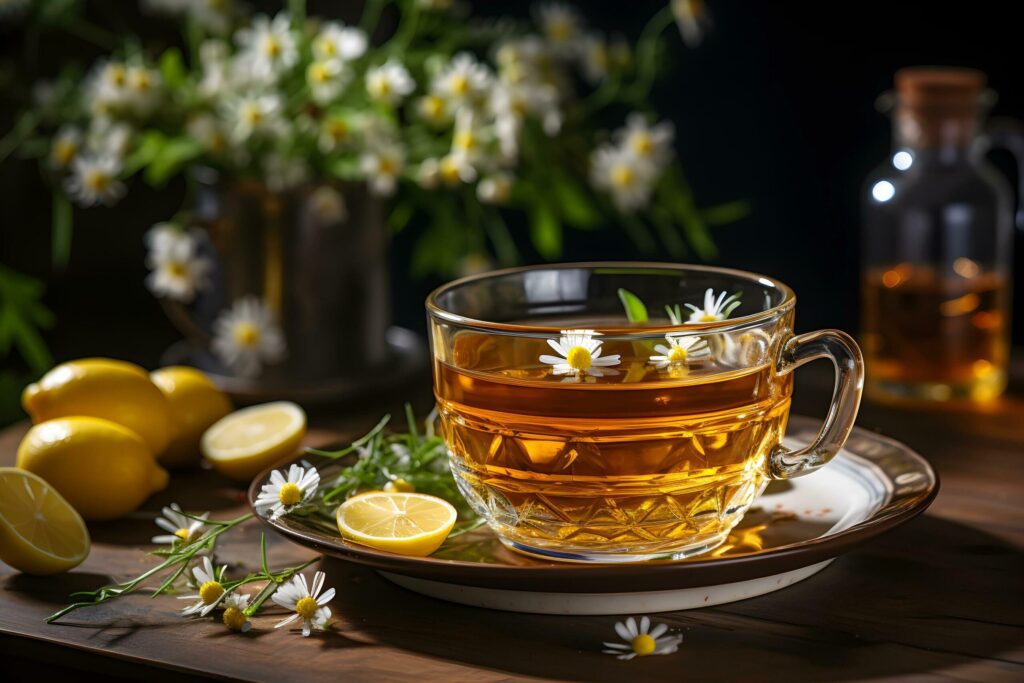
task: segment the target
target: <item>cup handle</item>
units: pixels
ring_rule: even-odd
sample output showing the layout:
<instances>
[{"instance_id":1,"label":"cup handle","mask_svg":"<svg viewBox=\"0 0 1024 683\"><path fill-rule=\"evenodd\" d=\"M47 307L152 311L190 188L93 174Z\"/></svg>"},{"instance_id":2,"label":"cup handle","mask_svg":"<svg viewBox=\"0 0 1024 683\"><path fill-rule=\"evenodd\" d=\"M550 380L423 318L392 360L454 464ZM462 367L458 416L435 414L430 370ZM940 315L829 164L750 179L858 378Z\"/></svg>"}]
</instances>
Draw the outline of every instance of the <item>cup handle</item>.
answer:
<instances>
[{"instance_id":1,"label":"cup handle","mask_svg":"<svg viewBox=\"0 0 1024 683\"><path fill-rule=\"evenodd\" d=\"M838 330L821 330L788 338L781 346L776 364L776 375L784 376L807 362L826 357L833 361L836 373L834 390L828 413L821 429L811 444L799 450L790 450L779 444L772 451L769 457L769 475L775 479L788 479L811 473L829 462L845 443L853 427L859 407L864 381L864 365L861 350L851 336Z\"/></svg>"}]
</instances>

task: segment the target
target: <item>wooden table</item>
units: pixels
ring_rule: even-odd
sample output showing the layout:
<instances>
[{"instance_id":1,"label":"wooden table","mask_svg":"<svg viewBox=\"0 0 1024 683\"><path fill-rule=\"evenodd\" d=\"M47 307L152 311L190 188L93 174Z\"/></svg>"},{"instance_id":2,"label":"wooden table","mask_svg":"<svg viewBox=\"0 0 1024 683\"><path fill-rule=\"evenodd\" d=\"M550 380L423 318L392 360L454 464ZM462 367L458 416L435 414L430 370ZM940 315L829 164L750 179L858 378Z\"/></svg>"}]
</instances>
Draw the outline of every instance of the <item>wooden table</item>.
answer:
<instances>
[{"instance_id":1,"label":"wooden table","mask_svg":"<svg viewBox=\"0 0 1024 683\"><path fill-rule=\"evenodd\" d=\"M67 602L67 593L138 575L154 561L144 554L156 509L175 499L187 509L211 509L219 519L244 512L242 490L206 471L179 475L134 518L90 527L94 542L90 559L69 575L47 579L19 575L0 563L0 671L5 679L40 681L40 674L101 673L106 679L200 677L279 681L342 680L394 680L495 681L536 677L567 680L746 681L848 680L884 678L1024 681L1024 410L1023 387L1016 387L1011 395L985 410L912 411L865 404L859 424L905 441L931 460L942 476L942 489L930 512L868 546L841 558L820 574L778 593L714 608L657 615L655 619L682 630L685 640L678 654L621 662L600 652L602 640L614 639L614 617L566 617L511 614L449 604L404 591L366 569L331 560L322 564L337 591L333 632L304 639L293 632L273 631L274 614L257 617L256 628L246 636L230 633L214 620L186 623L176 612L182 605L171 597L135 596L71 615L56 625L45 625L44 618ZM314 417L314 423L331 427L310 433L310 445L322 445L368 428L386 407L372 404L339 416ZM795 410L810 415L821 414L830 387L828 367L800 370ZM258 523L249 524L218 552L240 572L257 564ZM269 552L272 566L308 558L307 551L273 537ZM0 433L0 464L11 464L24 425ZM410 391L427 400L423 386Z\"/></svg>"}]
</instances>

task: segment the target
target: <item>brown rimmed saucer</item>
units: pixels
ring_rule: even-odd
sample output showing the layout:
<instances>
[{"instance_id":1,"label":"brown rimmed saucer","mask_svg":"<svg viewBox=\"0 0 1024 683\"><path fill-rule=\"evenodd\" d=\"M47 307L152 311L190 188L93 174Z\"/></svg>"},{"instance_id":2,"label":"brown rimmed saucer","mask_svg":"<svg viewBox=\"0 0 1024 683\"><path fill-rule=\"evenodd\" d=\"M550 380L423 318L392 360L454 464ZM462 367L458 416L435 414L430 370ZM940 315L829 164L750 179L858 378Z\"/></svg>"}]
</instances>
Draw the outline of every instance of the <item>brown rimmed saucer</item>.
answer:
<instances>
[{"instance_id":1,"label":"brown rimmed saucer","mask_svg":"<svg viewBox=\"0 0 1024 683\"><path fill-rule=\"evenodd\" d=\"M613 614L678 610L730 602L774 591L802 580L826 567L834 558L907 521L924 511L936 496L939 485L937 474L925 459L900 442L855 427L843 450L829 465L806 477L771 483L723 545L706 555L675 561L661 560L635 564L567 564L530 558L506 549L489 529L483 528L448 540L432 557L420 558L402 556L351 543L293 517L261 521L291 540L330 556L370 566L390 580L411 590L454 602L514 611L567 614ZM805 417L791 416L786 443L796 448L812 440L820 423ZM338 463L313 456L306 458L327 478ZM270 469L253 480L248 493L250 506L269 477Z\"/></svg>"}]
</instances>

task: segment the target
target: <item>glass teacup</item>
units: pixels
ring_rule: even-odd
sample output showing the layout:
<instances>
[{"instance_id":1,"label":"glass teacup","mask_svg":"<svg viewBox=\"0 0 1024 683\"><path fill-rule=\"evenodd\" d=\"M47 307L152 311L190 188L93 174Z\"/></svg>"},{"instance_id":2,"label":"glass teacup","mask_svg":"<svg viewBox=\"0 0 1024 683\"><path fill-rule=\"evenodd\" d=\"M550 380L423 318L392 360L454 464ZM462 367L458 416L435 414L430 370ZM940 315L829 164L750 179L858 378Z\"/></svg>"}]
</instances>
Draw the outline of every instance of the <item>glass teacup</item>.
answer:
<instances>
[{"instance_id":1,"label":"glass teacup","mask_svg":"<svg viewBox=\"0 0 1024 683\"><path fill-rule=\"evenodd\" d=\"M723 541L770 479L796 477L822 467L838 452L853 426L863 384L861 351L847 334L832 329L793 336L795 296L789 287L770 278L735 270L675 264L589 263L518 268L464 278L435 290L427 299L434 367L434 385L443 434L460 491L508 548L556 560L611 562L685 557L710 550ZM792 393L792 369L815 358L832 358L837 370L836 388L825 424L813 443L794 452L782 446ZM630 323L623 308L622 289L645 304L649 320ZM634 303L632 318L644 317Z\"/></svg>"}]
</instances>

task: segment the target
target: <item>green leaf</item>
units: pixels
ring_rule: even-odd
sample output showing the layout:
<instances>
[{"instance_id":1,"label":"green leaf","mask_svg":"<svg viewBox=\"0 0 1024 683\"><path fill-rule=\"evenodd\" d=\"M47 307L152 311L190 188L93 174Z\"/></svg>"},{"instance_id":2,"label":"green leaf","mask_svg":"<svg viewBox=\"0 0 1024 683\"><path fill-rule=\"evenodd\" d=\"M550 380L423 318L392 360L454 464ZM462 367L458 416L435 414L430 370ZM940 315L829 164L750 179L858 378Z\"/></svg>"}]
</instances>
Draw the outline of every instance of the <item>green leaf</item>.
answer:
<instances>
[{"instance_id":1,"label":"green leaf","mask_svg":"<svg viewBox=\"0 0 1024 683\"><path fill-rule=\"evenodd\" d=\"M145 131L139 138L138 142L125 160L123 165L125 174L130 175L151 164L160 154L167 143L167 136L159 131Z\"/></svg>"},{"instance_id":2,"label":"green leaf","mask_svg":"<svg viewBox=\"0 0 1024 683\"><path fill-rule=\"evenodd\" d=\"M618 295L623 305L627 319L632 323L642 323L648 321L648 313L645 305L635 294L623 288L618 288Z\"/></svg>"},{"instance_id":3,"label":"green leaf","mask_svg":"<svg viewBox=\"0 0 1024 683\"><path fill-rule=\"evenodd\" d=\"M530 231L531 240L538 253L546 260L551 260L560 256L562 252L562 228L556 215L548 205L540 204L534 208L531 216Z\"/></svg>"},{"instance_id":4,"label":"green leaf","mask_svg":"<svg viewBox=\"0 0 1024 683\"><path fill-rule=\"evenodd\" d=\"M73 228L73 213L71 203L63 192L55 191L53 195L52 224L52 261L55 269L62 269L66 267L69 261L71 249Z\"/></svg>"},{"instance_id":5,"label":"green leaf","mask_svg":"<svg viewBox=\"0 0 1024 683\"><path fill-rule=\"evenodd\" d=\"M360 168L358 159L350 156L346 156L329 160L326 164L327 170L335 177L342 180L362 180L364 175Z\"/></svg>"},{"instance_id":6,"label":"green leaf","mask_svg":"<svg viewBox=\"0 0 1024 683\"><path fill-rule=\"evenodd\" d=\"M203 147L198 141L187 137L170 138L163 146L149 165L145 168L144 177L147 183L154 186L161 186L186 165L203 154Z\"/></svg>"},{"instance_id":7,"label":"green leaf","mask_svg":"<svg viewBox=\"0 0 1024 683\"><path fill-rule=\"evenodd\" d=\"M742 200L734 201L703 209L699 213L701 217L708 225L715 226L734 222L746 217L750 214L750 207L749 202Z\"/></svg>"},{"instance_id":8,"label":"green leaf","mask_svg":"<svg viewBox=\"0 0 1024 683\"><path fill-rule=\"evenodd\" d=\"M52 356L37 329L52 324L52 315L39 301L43 292L43 285L39 281L4 267L0 266L0 356L5 356L15 347L35 374L40 374L49 368L53 362Z\"/></svg>"},{"instance_id":9,"label":"green leaf","mask_svg":"<svg viewBox=\"0 0 1024 683\"><path fill-rule=\"evenodd\" d=\"M181 52L176 48L169 48L163 52L159 61L159 70L164 81L169 90L177 90L183 87L187 81L187 70Z\"/></svg>"},{"instance_id":10,"label":"green leaf","mask_svg":"<svg viewBox=\"0 0 1024 683\"><path fill-rule=\"evenodd\" d=\"M594 207L592 199L577 183L566 177L554 183L553 188L561 217L568 224L577 228L594 228L600 223L601 215Z\"/></svg>"},{"instance_id":11,"label":"green leaf","mask_svg":"<svg viewBox=\"0 0 1024 683\"><path fill-rule=\"evenodd\" d=\"M388 217L388 222L392 230L396 233L401 232L408 224L414 214L415 208L412 202L408 201L399 201L393 207Z\"/></svg>"}]
</instances>

